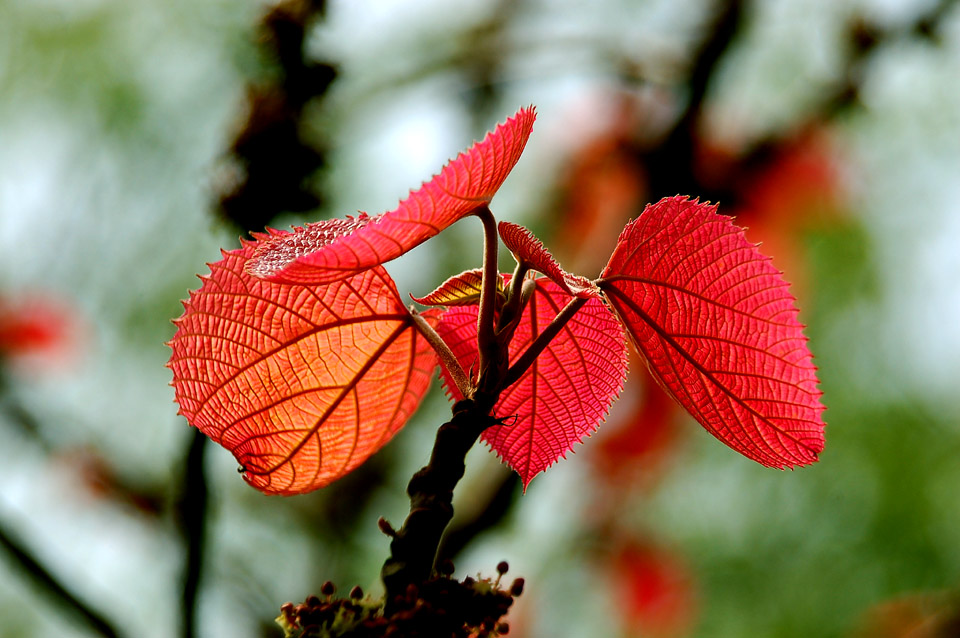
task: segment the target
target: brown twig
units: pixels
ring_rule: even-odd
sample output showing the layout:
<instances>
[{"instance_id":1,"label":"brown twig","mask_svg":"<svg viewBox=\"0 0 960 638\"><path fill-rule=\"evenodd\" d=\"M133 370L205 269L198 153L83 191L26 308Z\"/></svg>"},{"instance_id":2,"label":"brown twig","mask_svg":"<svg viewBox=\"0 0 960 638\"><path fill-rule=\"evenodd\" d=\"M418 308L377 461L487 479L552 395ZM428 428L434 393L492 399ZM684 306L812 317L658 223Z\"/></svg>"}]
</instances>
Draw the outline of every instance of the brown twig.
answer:
<instances>
[{"instance_id":1,"label":"brown twig","mask_svg":"<svg viewBox=\"0 0 960 638\"><path fill-rule=\"evenodd\" d=\"M186 550L186 557L183 576L181 627L180 635L184 638L192 638L196 635L197 599L201 579L206 537L208 490L204 469L205 450L207 445L207 436L194 428L186 455L181 493L177 509L178 520Z\"/></svg>"},{"instance_id":2,"label":"brown twig","mask_svg":"<svg viewBox=\"0 0 960 638\"><path fill-rule=\"evenodd\" d=\"M82 619L87 626L102 636L113 638L121 635L115 627L100 613L92 608L64 585L33 555L31 551L0 524L0 545L19 567L38 587L42 592L59 603L61 608Z\"/></svg>"}]
</instances>

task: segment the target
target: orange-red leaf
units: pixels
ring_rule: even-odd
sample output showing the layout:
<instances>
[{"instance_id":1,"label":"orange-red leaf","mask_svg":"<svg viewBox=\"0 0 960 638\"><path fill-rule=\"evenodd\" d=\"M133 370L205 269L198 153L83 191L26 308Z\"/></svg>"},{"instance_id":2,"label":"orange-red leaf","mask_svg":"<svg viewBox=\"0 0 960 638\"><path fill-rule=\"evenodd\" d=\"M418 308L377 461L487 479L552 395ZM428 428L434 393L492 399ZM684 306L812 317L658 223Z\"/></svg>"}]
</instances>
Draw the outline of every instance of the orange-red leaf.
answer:
<instances>
[{"instance_id":1,"label":"orange-red leaf","mask_svg":"<svg viewBox=\"0 0 960 638\"><path fill-rule=\"evenodd\" d=\"M617 319L598 297L588 300L546 348L518 381L503 391L493 413L500 418L516 417L507 424L489 427L482 437L501 458L521 475L525 488L534 477L571 451L574 445L596 430L622 389L627 369L626 337ZM509 348L510 363L518 359L571 298L558 284L539 277L533 296L524 310ZM450 347L465 370L475 367L477 356L477 306L463 306L447 309L436 330ZM446 378L447 388L455 398L460 398L457 388Z\"/></svg>"},{"instance_id":2,"label":"orange-red leaf","mask_svg":"<svg viewBox=\"0 0 960 638\"><path fill-rule=\"evenodd\" d=\"M536 115L533 106L523 109L445 166L441 172L402 202L397 209L374 217L363 214L356 218L330 220L306 225L290 234L274 235L259 245L247 269L254 275L274 281L308 284L328 283L398 257L479 208L489 203L520 157L531 131Z\"/></svg>"},{"instance_id":3,"label":"orange-red leaf","mask_svg":"<svg viewBox=\"0 0 960 638\"><path fill-rule=\"evenodd\" d=\"M180 411L189 422L237 456L249 484L266 493L295 494L317 489L348 473L385 444L405 423L425 394L437 357L412 322L390 277L381 266L325 286L280 285L250 276L243 267L254 250L250 242L241 249L223 253L223 259L213 265L200 290L191 293L170 345L173 353L169 363Z\"/></svg>"},{"instance_id":4,"label":"orange-red leaf","mask_svg":"<svg viewBox=\"0 0 960 638\"><path fill-rule=\"evenodd\" d=\"M581 297L596 297L599 293L597 287L590 281L580 276L570 274L563 270L539 240L529 230L522 226L508 222L499 222L498 227L499 234L507 247L514 255L518 262L523 262L535 270L545 275L560 286L565 292L571 295Z\"/></svg>"},{"instance_id":5,"label":"orange-red leaf","mask_svg":"<svg viewBox=\"0 0 960 638\"><path fill-rule=\"evenodd\" d=\"M422 298L411 296L417 303L433 306L447 306L470 305L479 303L482 284L482 269L476 269L463 272L450 278L429 294ZM502 298L504 288L502 279L498 277L496 283L498 295Z\"/></svg>"},{"instance_id":6,"label":"orange-red leaf","mask_svg":"<svg viewBox=\"0 0 960 638\"><path fill-rule=\"evenodd\" d=\"M598 283L627 328L657 381L712 434L735 450L764 465L781 468L813 463L824 446L822 410L814 366L788 285L766 257L760 254L728 217L716 214L716 207L677 196L647 207L640 217L627 225Z\"/></svg>"}]
</instances>

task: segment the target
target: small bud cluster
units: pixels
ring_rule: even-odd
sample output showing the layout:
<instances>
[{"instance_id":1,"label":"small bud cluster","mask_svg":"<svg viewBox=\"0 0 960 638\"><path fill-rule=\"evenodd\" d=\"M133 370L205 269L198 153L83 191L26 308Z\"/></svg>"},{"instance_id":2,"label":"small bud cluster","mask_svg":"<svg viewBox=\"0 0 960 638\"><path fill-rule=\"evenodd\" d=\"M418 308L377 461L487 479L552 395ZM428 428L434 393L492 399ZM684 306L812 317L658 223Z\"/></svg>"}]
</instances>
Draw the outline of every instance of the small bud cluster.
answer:
<instances>
[{"instance_id":1,"label":"small bud cluster","mask_svg":"<svg viewBox=\"0 0 960 638\"><path fill-rule=\"evenodd\" d=\"M287 638L328 638L339 637L362 638L420 638L439 636L455 638L496 638L509 633L509 625L501 620L517 597L523 592L523 578L515 579L508 589L501 589L500 582L508 569L507 562L498 563L496 579L466 577L462 582L452 579L453 565L449 560L438 565L438 575L420 586L410 585L404 595L393 601L393 611L390 616L384 616L384 601L367 599L359 586L354 587L347 598L334 598L335 587L330 581L321 586L322 597L312 595L299 605L288 603L283 605L277 621L283 628Z\"/></svg>"},{"instance_id":2,"label":"small bud cluster","mask_svg":"<svg viewBox=\"0 0 960 638\"><path fill-rule=\"evenodd\" d=\"M287 637L317 638L329 636L358 636L377 635L356 631L376 617L381 612L382 602L365 599L362 589L358 586L352 588L347 598L334 598L335 588L333 582L327 581L321 587L322 598L315 595L308 596L304 602L298 605L286 602L281 608L281 614L276 620L284 630Z\"/></svg>"}]
</instances>

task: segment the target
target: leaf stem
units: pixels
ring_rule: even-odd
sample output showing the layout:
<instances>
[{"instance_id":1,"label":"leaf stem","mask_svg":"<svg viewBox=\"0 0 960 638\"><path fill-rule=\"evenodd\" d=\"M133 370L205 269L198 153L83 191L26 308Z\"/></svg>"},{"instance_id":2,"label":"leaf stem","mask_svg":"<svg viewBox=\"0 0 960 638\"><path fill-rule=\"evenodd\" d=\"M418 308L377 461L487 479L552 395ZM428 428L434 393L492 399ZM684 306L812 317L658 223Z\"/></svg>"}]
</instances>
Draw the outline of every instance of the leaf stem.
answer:
<instances>
[{"instance_id":1,"label":"leaf stem","mask_svg":"<svg viewBox=\"0 0 960 638\"><path fill-rule=\"evenodd\" d=\"M407 487L407 492L410 498L410 511L401 528L394 533L390 546L390 556L381 568L381 578L386 588L385 612L389 615L398 601L403 599L410 585L420 585L431 576L442 534L453 515L453 489L465 473L465 456L484 430L497 422L490 412L497 399L496 395L477 392L472 399L459 400L454 406L452 419L439 428L429 463L412 477Z\"/></svg>"},{"instance_id":2,"label":"leaf stem","mask_svg":"<svg viewBox=\"0 0 960 638\"><path fill-rule=\"evenodd\" d=\"M499 345L496 337L494 323L498 271L498 255L499 239L496 222L488 206L484 205L473 213L482 221L484 233L484 246L483 269L478 317L478 387L486 391L496 386L506 364L501 358Z\"/></svg>"},{"instance_id":3,"label":"leaf stem","mask_svg":"<svg viewBox=\"0 0 960 638\"><path fill-rule=\"evenodd\" d=\"M525 278L518 292L511 288L511 294L515 296L511 299L510 308L505 307L497 327L497 337L504 357L508 359L509 345L513 338L516 329L520 322L526 305L531 299L536 288L536 283L535 279ZM506 380L507 370L503 369L498 376L497 392L501 390L507 386Z\"/></svg>"},{"instance_id":4,"label":"leaf stem","mask_svg":"<svg viewBox=\"0 0 960 638\"><path fill-rule=\"evenodd\" d=\"M564 307L508 370L504 378L502 388L508 387L519 379L546 347L567 323L589 299L587 298L574 297Z\"/></svg>"},{"instance_id":5,"label":"leaf stem","mask_svg":"<svg viewBox=\"0 0 960 638\"><path fill-rule=\"evenodd\" d=\"M512 276L509 287L506 291L506 301L504 305L498 322L497 329L498 333L506 327L515 317L519 316L523 300L523 286L525 278L530 269L528 264L524 261L520 260Z\"/></svg>"},{"instance_id":6,"label":"leaf stem","mask_svg":"<svg viewBox=\"0 0 960 638\"><path fill-rule=\"evenodd\" d=\"M463 397L470 398L474 395L475 389L471 381L454 354L446 343L424 317L417 312L414 308L410 308L410 313L416 327L433 348L451 376L455 384Z\"/></svg>"}]
</instances>

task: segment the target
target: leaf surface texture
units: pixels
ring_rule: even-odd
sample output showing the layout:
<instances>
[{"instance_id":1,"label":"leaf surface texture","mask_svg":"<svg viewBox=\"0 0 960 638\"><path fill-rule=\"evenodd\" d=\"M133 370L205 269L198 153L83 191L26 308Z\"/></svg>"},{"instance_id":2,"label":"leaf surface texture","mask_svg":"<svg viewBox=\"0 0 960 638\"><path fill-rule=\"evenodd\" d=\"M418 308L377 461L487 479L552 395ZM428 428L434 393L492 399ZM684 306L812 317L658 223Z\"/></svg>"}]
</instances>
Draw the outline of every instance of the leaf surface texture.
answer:
<instances>
[{"instance_id":1,"label":"leaf surface texture","mask_svg":"<svg viewBox=\"0 0 960 638\"><path fill-rule=\"evenodd\" d=\"M815 462L824 445L821 395L811 354L799 323L794 299L780 273L727 217L717 214L715 206L676 196L650 206L625 228L598 284L623 322L657 381L714 436L744 455L764 465L783 468Z\"/></svg>"},{"instance_id":2,"label":"leaf surface texture","mask_svg":"<svg viewBox=\"0 0 960 638\"><path fill-rule=\"evenodd\" d=\"M453 306L478 304L481 296L482 280L482 269L474 269L463 272L448 279L436 289L422 298L412 297L414 301L423 305L436 306ZM504 293L502 279L498 277L496 283L496 293L502 299Z\"/></svg>"},{"instance_id":3,"label":"leaf surface texture","mask_svg":"<svg viewBox=\"0 0 960 638\"><path fill-rule=\"evenodd\" d=\"M223 253L223 260L214 263L200 290L191 293L170 345L173 351L168 367L173 370L176 399L188 421L235 455L249 484L265 493L296 494L319 488L351 471L379 449L400 429L425 396L437 357L412 322L389 276L381 266L327 285L307 286L272 283L249 275L243 268L255 249L250 242L240 249Z\"/></svg>"},{"instance_id":4,"label":"leaf surface texture","mask_svg":"<svg viewBox=\"0 0 960 638\"><path fill-rule=\"evenodd\" d=\"M522 226L508 222L499 222L498 231L505 245L514 255L518 262L523 262L533 269L548 277L570 295L581 297L593 297L599 295L596 286L590 281L580 276L570 274L563 270L541 242L529 230Z\"/></svg>"},{"instance_id":5,"label":"leaf surface texture","mask_svg":"<svg viewBox=\"0 0 960 638\"><path fill-rule=\"evenodd\" d=\"M503 390L494 410L495 416L509 420L508 424L491 426L481 437L512 468L517 471L526 487L535 476L548 468L598 427L622 389L627 370L626 338L618 320L599 298L591 298L579 310L516 383ZM559 285L546 278L537 278L535 290L521 317L509 348L509 359L512 364L523 353L571 298ZM448 344L465 370L475 367L477 356L477 306L461 306L448 309L441 318L437 331ZM459 393L447 377L446 384L449 392L459 399Z\"/></svg>"},{"instance_id":6,"label":"leaf surface texture","mask_svg":"<svg viewBox=\"0 0 960 638\"><path fill-rule=\"evenodd\" d=\"M363 213L356 218L326 220L294 229L293 233L273 236L259 246L248 268L253 275L275 281L310 284L327 283L349 276L363 269L389 261L412 249L477 209L489 203L519 159L531 132L536 115L533 106L522 109L473 146L448 163L439 174L401 202L397 209L372 217Z\"/></svg>"}]
</instances>

